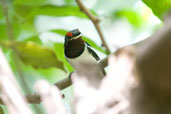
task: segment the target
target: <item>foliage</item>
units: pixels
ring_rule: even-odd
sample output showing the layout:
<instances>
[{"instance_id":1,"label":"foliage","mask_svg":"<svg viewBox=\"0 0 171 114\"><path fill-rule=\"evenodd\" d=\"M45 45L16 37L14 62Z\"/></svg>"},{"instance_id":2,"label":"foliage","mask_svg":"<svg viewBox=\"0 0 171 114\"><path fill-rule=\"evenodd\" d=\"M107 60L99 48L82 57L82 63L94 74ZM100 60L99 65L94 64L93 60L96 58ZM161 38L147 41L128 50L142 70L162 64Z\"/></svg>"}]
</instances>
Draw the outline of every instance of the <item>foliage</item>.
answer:
<instances>
[{"instance_id":1,"label":"foliage","mask_svg":"<svg viewBox=\"0 0 171 114\"><path fill-rule=\"evenodd\" d=\"M61 61L60 62L56 56L55 52L49 48L45 47L43 47L35 43L30 41L26 42L20 42L8 41L5 41L1 42L1 45L5 47L14 49L17 54L22 61L27 65L30 65L34 67L35 68L43 68L48 69L46 68L56 67L62 70L65 70L63 63Z\"/></svg>"},{"instance_id":2,"label":"foliage","mask_svg":"<svg viewBox=\"0 0 171 114\"><path fill-rule=\"evenodd\" d=\"M17 77L17 69L11 55L11 48L13 45L17 53L23 64L21 65L22 67L21 71L23 71L25 75L24 75L30 85L34 84L32 78L36 77L35 79L45 78L52 82L57 81L68 75L68 73L74 70L68 63L65 59L63 51L64 49L63 45L64 37L67 32L72 29L79 28L83 35L83 39L88 42L91 46L95 48L102 57L106 56L106 51L101 45L101 41L95 29L91 22L85 14L81 11L79 7L74 0L6 0L6 5L8 6L8 10L9 22L10 22L12 31L13 31L14 41L9 41L9 33L7 28L7 22L4 16L2 6L5 5L0 2L0 45L9 61L14 73ZM131 38L135 39L144 32L151 33L155 26L152 25L150 20L149 11L146 12L142 9L146 6L140 7L135 6L141 1L134 0L130 0L130 3L126 0L82 0L86 7L88 7L92 14L98 17L101 21L102 32L103 32L106 40L110 47L115 47L116 43L114 42L119 39L119 42L124 41L128 44L133 42L126 41L128 35L122 33L129 32ZM170 0L143 0L144 3L151 8L153 12L157 17L161 18L165 12L169 10L171 2ZM124 27L118 33L118 28L115 28L117 24L118 20L122 20L121 23L126 23ZM120 36L114 36L117 34L125 35L123 41ZM68 96L72 96L71 92L66 92ZM143 17L145 14L148 18ZM139 4L143 4L142 2ZM128 29L125 28L132 28Z\"/></svg>"},{"instance_id":3,"label":"foliage","mask_svg":"<svg viewBox=\"0 0 171 114\"><path fill-rule=\"evenodd\" d=\"M152 0L143 0L143 2L147 5L153 10L154 14L160 18L162 18L165 13L170 9L171 4L171 0L154 0L156 1Z\"/></svg>"},{"instance_id":4,"label":"foliage","mask_svg":"<svg viewBox=\"0 0 171 114\"><path fill-rule=\"evenodd\" d=\"M119 17L117 18L122 17L126 17L126 18L133 26L137 28L142 26L144 23L143 17L136 11L135 11L131 9L126 9L124 10L125 9L121 10L115 12L115 16Z\"/></svg>"}]
</instances>

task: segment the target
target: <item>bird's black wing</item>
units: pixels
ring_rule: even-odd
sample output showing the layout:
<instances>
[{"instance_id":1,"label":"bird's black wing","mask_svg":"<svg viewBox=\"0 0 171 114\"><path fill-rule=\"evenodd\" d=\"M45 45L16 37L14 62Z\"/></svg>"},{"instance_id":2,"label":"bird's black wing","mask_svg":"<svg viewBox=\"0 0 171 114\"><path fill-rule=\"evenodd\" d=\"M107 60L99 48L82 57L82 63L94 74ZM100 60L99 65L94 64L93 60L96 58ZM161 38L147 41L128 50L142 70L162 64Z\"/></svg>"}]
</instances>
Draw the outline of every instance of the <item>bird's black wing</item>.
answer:
<instances>
[{"instance_id":1,"label":"bird's black wing","mask_svg":"<svg viewBox=\"0 0 171 114\"><path fill-rule=\"evenodd\" d=\"M86 42L85 43L87 44L87 48L90 54L98 61L100 60L99 56L96 54L97 53L92 50L90 45ZM106 75L106 73L104 69L102 69L102 72L105 77Z\"/></svg>"},{"instance_id":2,"label":"bird's black wing","mask_svg":"<svg viewBox=\"0 0 171 114\"><path fill-rule=\"evenodd\" d=\"M87 46L87 48L90 54L98 61L100 60L99 56L96 54L97 53L92 50L90 45L86 42Z\"/></svg>"}]
</instances>

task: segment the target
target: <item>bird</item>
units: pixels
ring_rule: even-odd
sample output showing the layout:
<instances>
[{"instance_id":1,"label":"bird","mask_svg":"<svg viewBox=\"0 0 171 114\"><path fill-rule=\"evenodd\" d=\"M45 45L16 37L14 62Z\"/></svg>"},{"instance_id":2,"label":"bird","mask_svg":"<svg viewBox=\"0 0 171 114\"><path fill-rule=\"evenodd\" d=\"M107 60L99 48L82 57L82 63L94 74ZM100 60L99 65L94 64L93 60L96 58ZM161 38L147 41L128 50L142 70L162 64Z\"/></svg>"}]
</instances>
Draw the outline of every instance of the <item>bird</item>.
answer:
<instances>
[{"instance_id":1,"label":"bird","mask_svg":"<svg viewBox=\"0 0 171 114\"><path fill-rule=\"evenodd\" d=\"M82 36L80 31L78 30L80 29L75 29L73 30L72 30L66 33L65 37L64 48L64 54L66 59L70 64L71 66L75 68L79 66L81 62L98 63L98 62L100 59L98 55L97 54L87 42L82 39Z\"/></svg>"}]
</instances>

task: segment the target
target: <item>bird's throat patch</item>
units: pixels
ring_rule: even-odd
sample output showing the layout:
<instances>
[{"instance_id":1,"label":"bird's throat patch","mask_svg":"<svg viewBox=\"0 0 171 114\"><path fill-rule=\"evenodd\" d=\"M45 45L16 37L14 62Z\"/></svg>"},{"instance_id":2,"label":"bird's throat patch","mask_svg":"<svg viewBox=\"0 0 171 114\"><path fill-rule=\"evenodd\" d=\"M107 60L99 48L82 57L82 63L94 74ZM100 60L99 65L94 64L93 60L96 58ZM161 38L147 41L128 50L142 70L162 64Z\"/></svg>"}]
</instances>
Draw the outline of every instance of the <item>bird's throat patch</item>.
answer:
<instances>
[{"instance_id":1,"label":"bird's throat patch","mask_svg":"<svg viewBox=\"0 0 171 114\"><path fill-rule=\"evenodd\" d=\"M75 58L79 56L83 53L85 45L83 40L80 38L78 39L72 40L66 43L65 43L64 47L65 45L65 56L69 58Z\"/></svg>"}]
</instances>

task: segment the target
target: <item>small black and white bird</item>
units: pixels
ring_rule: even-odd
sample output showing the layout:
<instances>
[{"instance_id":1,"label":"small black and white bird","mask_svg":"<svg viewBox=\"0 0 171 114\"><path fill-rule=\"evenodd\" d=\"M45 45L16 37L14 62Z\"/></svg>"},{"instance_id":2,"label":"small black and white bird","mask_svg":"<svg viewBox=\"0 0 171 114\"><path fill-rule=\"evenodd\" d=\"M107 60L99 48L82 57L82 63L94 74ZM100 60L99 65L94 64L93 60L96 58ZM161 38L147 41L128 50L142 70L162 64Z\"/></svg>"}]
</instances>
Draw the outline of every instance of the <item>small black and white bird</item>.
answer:
<instances>
[{"instance_id":1,"label":"small black and white bird","mask_svg":"<svg viewBox=\"0 0 171 114\"><path fill-rule=\"evenodd\" d=\"M64 51L66 60L75 68L79 66L78 65L82 62L97 63L100 59L98 55L97 55L95 51L93 51L93 50L89 44L82 39L81 32L77 29L75 29L70 31L66 34L65 38L64 49Z\"/></svg>"}]
</instances>

